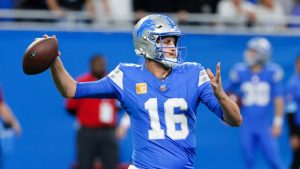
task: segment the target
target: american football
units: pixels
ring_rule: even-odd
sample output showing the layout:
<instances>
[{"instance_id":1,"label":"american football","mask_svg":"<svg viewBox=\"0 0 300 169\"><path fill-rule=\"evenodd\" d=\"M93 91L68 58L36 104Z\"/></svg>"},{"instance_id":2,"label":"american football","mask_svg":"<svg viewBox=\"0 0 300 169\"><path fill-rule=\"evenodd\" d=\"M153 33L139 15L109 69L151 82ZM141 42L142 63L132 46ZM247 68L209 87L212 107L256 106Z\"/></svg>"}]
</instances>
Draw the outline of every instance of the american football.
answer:
<instances>
[{"instance_id":1,"label":"american football","mask_svg":"<svg viewBox=\"0 0 300 169\"><path fill-rule=\"evenodd\" d=\"M25 74L29 75L33 75L41 73L49 68L50 66L58 55L58 42L56 38L54 37L46 37L48 38L43 38L36 40L32 43L29 46L26 51L24 55L23 62L23 70Z\"/></svg>"}]
</instances>

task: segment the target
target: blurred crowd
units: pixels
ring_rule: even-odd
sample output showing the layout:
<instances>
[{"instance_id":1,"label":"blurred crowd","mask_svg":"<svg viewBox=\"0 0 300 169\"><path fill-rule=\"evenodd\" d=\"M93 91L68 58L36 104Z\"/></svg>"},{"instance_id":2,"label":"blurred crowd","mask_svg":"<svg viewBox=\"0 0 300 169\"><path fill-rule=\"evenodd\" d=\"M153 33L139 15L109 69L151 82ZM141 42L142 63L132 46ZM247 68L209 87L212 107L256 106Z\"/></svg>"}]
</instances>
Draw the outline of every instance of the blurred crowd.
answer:
<instances>
[{"instance_id":1,"label":"blurred crowd","mask_svg":"<svg viewBox=\"0 0 300 169\"><path fill-rule=\"evenodd\" d=\"M224 23L225 26L243 26L253 27L251 26L273 28L296 27L300 25L295 22L291 22L288 16L300 16L300 0L183 0L124 0L120 1L116 0L1 0L0 5L0 9L19 9L42 10L50 10L53 15L59 18L63 18L67 16L69 11L86 11L92 22L101 22L109 18L113 20L126 21L130 20L137 21L148 13L171 13L176 14L179 23L188 25L195 24L204 24L200 21L196 22L190 19L191 14L213 14Z\"/></svg>"}]
</instances>

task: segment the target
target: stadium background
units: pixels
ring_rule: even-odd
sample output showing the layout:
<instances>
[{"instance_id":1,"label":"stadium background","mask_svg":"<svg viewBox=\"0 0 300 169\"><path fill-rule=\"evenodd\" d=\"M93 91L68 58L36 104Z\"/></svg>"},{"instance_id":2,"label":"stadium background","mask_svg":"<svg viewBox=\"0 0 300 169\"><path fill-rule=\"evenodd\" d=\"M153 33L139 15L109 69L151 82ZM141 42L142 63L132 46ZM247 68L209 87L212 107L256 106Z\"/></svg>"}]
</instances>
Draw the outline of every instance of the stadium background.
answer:
<instances>
[{"instance_id":1,"label":"stadium background","mask_svg":"<svg viewBox=\"0 0 300 169\"><path fill-rule=\"evenodd\" d=\"M134 53L131 33L93 32L59 32L37 31L0 31L0 60L1 66L0 77L5 97L23 126L23 136L14 140L2 140L6 148L14 148L8 150L5 157L7 169L68 169L74 160L74 119L69 117L63 107L64 101L53 84L49 71L36 76L25 76L22 71L22 58L27 45L33 41L35 37L39 37L46 33L50 35L55 34L60 44L61 57L68 71L75 77L87 71L88 59L93 53L100 53L107 57L108 63L108 69L112 70L120 62L138 62L138 58ZM205 107L200 105L198 110L197 131L197 149L196 168L207 169L244 169L239 140L239 129L227 127L215 118ZM186 61L193 61L198 62L214 70L218 61L220 61L223 81L226 82L230 68L234 63L242 61L242 56L247 40L256 35L231 35L187 34L183 43L188 49ZM272 60L280 64L285 72L284 84L293 71L294 59L299 50L300 40L298 36L270 36L258 35L266 37L270 40L274 48ZM291 159L286 126L279 140L282 158L286 167L287 167ZM131 132L121 143L121 162L130 162L132 148L131 143ZM267 168L266 164L258 154L257 168L262 169Z\"/></svg>"}]
</instances>

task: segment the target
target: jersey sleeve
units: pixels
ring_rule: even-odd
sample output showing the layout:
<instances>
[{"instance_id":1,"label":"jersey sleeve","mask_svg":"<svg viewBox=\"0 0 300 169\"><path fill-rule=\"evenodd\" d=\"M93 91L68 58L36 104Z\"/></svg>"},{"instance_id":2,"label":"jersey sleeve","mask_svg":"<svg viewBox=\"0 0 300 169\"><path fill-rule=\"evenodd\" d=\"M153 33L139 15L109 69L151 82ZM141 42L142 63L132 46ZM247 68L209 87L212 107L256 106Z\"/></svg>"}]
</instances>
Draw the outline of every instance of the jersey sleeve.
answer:
<instances>
[{"instance_id":1,"label":"jersey sleeve","mask_svg":"<svg viewBox=\"0 0 300 169\"><path fill-rule=\"evenodd\" d=\"M93 82L77 82L76 92L74 98L115 98L119 100L120 101L122 101L123 95L123 73L119 66L113 70L110 74L100 80Z\"/></svg>"},{"instance_id":2,"label":"jersey sleeve","mask_svg":"<svg viewBox=\"0 0 300 169\"><path fill-rule=\"evenodd\" d=\"M222 120L224 121L223 112L219 103L217 99L214 94L212 87L210 83L210 80L207 73L203 67L201 65L200 68L198 83L198 90L200 101L206 105L211 112L212 112L218 117Z\"/></svg>"},{"instance_id":3,"label":"jersey sleeve","mask_svg":"<svg viewBox=\"0 0 300 169\"><path fill-rule=\"evenodd\" d=\"M272 79L272 97L274 98L278 96L283 96L283 90L282 81L284 74L284 73L281 67L278 65L273 64L272 66L273 72L272 77L271 81Z\"/></svg>"}]
</instances>

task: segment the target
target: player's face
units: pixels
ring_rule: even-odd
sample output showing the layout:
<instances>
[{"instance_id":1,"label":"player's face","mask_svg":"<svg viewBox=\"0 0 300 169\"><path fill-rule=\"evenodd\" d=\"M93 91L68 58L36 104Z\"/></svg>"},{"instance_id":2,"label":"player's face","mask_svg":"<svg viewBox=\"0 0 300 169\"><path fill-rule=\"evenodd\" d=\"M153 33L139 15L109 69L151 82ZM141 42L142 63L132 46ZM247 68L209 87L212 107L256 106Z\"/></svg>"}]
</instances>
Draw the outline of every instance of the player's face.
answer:
<instances>
[{"instance_id":1,"label":"player's face","mask_svg":"<svg viewBox=\"0 0 300 169\"><path fill-rule=\"evenodd\" d=\"M94 60L91 64L91 72L93 75L94 76L98 78L98 79L102 78L105 74L105 69L106 65L104 59L98 58Z\"/></svg>"},{"instance_id":2,"label":"player's face","mask_svg":"<svg viewBox=\"0 0 300 169\"><path fill-rule=\"evenodd\" d=\"M251 66L252 66L256 65L257 55L257 51L256 51L252 49L248 49L245 54L246 59L245 57L247 63Z\"/></svg>"},{"instance_id":3,"label":"player's face","mask_svg":"<svg viewBox=\"0 0 300 169\"><path fill-rule=\"evenodd\" d=\"M176 40L175 37L162 37L161 40L158 40L158 46L162 46L163 47L163 51L164 55L165 56L169 58L176 58L177 56Z\"/></svg>"}]
</instances>

